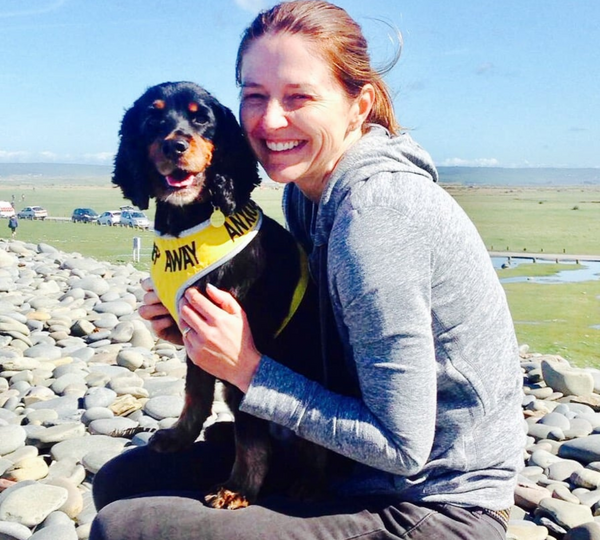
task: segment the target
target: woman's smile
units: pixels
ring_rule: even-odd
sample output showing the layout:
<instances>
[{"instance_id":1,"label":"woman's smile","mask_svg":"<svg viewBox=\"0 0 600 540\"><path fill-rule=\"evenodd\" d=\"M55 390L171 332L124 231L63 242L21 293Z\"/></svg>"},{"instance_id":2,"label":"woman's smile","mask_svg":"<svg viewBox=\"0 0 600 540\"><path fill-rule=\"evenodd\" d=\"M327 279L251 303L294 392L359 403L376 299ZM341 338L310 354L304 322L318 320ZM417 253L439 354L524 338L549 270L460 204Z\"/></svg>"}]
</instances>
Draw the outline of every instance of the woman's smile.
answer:
<instances>
[{"instance_id":1,"label":"woman's smile","mask_svg":"<svg viewBox=\"0 0 600 540\"><path fill-rule=\"evenodd\" d=\"M249 142L262 166L271 179L280 183L295 182L308 197L318 201L330 174L343 154L361 135L356 101L348 98L341 85L333 75L328 64L317 52L316 46L306 37L284 33L260 37L252 43L244 56L241 73L241 95L240 118Z\"/></svg>"},{"instance_id":2,"label":"woman's smile","mask_svg":"<svg viewBox=\"0 0 600 540\"><path fill-rule=\"evenodd\" d=\"M270 151L278 153L285 152L292 150L298 147L303 144L301 140L278 141L265 140L265 144Z\"/></svg>"}]
</instances>

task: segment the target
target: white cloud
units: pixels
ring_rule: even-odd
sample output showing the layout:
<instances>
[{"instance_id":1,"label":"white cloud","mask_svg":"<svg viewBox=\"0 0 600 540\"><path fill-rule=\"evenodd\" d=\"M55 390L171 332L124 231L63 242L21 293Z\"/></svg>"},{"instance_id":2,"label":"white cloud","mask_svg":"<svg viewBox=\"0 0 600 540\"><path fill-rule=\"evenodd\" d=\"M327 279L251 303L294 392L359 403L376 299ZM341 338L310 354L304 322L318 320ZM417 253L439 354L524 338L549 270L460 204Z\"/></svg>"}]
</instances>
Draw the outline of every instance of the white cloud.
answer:
<instances>
[{"instance_id":1,"label":"white cloud","mask_svg":"<svg viewBox=\"0 0 600 540\"><path fill-rule=\"evenodd\" d=\"M251 13L256 14L262 10L267 6L267 0L235 0L235 4L242 9Z\"/></svg>"},{"instance_id":2,"label":"white cloud","mask_svg":"<svg viewBox=\"0 0 600 540\"><path fill-rule=\"evenodd\" d=\"M27 152L19 151L8 151L0 150L0 162L15 162L28 161L28 157L31 155Z\"/></svg>"},{"instance_id":3,"label":"white cloud","mask_svg":"<svg viewBox=\"0 0 600 540\"><path fill-rule=\"evenodd\" d=\"M85 163L100 164L112 164L115 154L112 152L98 152L100 153L88 154L84 154L83 157Z\"/></svg>"},{"instance_id":4,"label":"white cloud","mask_svg":"<svg viewBox=\"0 0 600 540\"><path fill-rule=\"evenodd\" d=\"M460 158L450 158L441 162L439 165L444 166L452 166L475 167L500 167L500 162L495 158L481 158L473 159L469 160Z\"/></svg>"},{"instance_id":5,"label":"white cloud","mask_svg":"<svg viewBox=\"0 0 600 540\"><path fill-rule=\"evenodd\" d=\"M0 162L7 163L74 163L83 164L110 165L114 158L114 152L105 152L78 154L60 154L50 151L33 152L23 151L10 151L0 150Z\"/></svg>"}]
</instances>

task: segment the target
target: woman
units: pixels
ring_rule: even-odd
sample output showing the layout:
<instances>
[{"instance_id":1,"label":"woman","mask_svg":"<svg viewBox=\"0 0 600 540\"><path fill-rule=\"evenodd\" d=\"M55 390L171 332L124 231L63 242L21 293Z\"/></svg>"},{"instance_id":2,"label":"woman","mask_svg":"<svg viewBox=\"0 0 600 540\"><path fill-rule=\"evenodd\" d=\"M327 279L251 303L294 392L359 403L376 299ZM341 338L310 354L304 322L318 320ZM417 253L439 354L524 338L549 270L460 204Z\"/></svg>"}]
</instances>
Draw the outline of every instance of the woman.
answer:
<instances>
[{"instance_id":1,"label":"woman","mask_svg":"<svg viewBox=\"0 0 600 540\"><path fill-rule=\"evenodd\" d=\"M333 495L325 504L300 503L277 493L248 508L231 512L208 509L192 498L174 498L173 493L202 489L193 479L202 478L207 487L226 477L231 456L220 454L216 463L214 445L199 442L188 454L155 456L145 448L128 452L97 473L94 498L101 509L92 530L92 540L142 538L262 538L419 538L503 538L516 476L522 460L521 382L516 341L505 297L480 236L456 203L435 182L438 176L430 157L405 134L399 134L389 95L381 77L370 67L366 44L359 27L343 10L327 2L302 0L280 4L258 16L243 36L237 58L237 81L241 88L240 120L255 154L271 179L285 185L284 208L290 229L310 254L311 270L331 308L333 337L340 337L349 374L360 389L360 398L339 395L290 371L256 349L243 310L228 293L211 288L207 298L190 289L181 305L181 334L148 284L142 316L150 321L159 336L184 343L193 362L244 391L242 410L284 426L352 460L352 471L331 487Z\"/></svg>"}]
</instances>

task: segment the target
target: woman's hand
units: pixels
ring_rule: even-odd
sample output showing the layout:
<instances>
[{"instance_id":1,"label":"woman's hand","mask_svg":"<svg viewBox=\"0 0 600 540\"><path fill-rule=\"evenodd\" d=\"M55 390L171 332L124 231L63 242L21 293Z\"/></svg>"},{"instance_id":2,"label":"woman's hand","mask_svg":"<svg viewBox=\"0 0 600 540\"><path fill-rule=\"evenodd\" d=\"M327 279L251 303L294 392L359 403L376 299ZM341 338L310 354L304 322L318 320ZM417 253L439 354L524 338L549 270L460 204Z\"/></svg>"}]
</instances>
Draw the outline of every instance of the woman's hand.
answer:
<instances>
[{"instance_id":1,"label":"woman's hand","mask_svg":"<svg viewBox=\"0 0 600 540\"><path fill-rule=\"evenodd\" d=\"M139 309L139 313L142 318L150 321L154 333L160 338L171 342L175 344L183 345L183 339L180 331L176 323L165 306L160 301L154 289L152 280L148 277L141 282L142 287L146 292L143 298L143 303Z\"/></svg>"},{"instance_id":2,"label":"woman's hand","mask_svg":"<svg viewBox=\"0 0 600 540\"><path fill-rule=\"evenodd\" d=\"M248 321L245 313L237 301L230 294L208 284L206 290L208 298L193 288L187 290L180 304L180 322L188 355L194 364L218 378L229 382L246 392L262 357L255 346Z\"/></svg>"}]
</instances>

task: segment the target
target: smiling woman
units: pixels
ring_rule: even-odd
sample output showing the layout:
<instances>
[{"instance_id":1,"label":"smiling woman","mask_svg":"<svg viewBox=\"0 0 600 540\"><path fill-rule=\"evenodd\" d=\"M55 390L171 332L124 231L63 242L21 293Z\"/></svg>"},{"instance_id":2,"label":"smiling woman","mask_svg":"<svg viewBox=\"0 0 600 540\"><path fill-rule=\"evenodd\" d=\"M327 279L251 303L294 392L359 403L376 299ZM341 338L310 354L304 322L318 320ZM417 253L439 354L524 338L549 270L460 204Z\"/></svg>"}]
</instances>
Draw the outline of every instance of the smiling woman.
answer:
<instances>
[{"instance_id":1,"label":"smiling woman","mask_svg":"<svg viewBox=\"0 0 600 540\"><path fill-rule=\"evenodd\" d=\"M278 4L258 15L243 36L236 71L241 89L240 121L254 153L271 179L285 186L283 205L289 229L308 254L310 275L318 289L318 312L312 316L324 342L318 355L296 346L303 366L320 357L324 377L310 378L288 364L290 353L266 352L237 294L206 286L206 295L187 291L178 307L178 326L150 283L140 313L160 336L185 344L188 357L196 367L240 389L240 411L270 422L330 451L329 477L321 485L323 500L316 503L290 496L276 475L272 493L259 493L254 504L228 512L209 510L201 502L212 484L226 482L230 463L223 463L223 450L209 437L177 455L158 455L147 448L134 449L106 464L95 477L94 496L99 509L90 540L171 538L175 540L202 537L206 539L328 538L476 540L504 538L517 475L523 461L522 380L515 335L506 299L479 233L455 201L436 183L438 176L431 157L406 133L398 133L389 95L379 73L372 69L362 30L344 10L323 0L297 0ZM296 471L297 459L286 459L291 449L287 435L271 456L274 466L285 462L290 473ZM256 299L272 309L275 298ZM164 471L149 477L147 470Z\"/></svg>"},{"instance_id":2,"label":"smiling woman","mask_svg":"<svg viewBox=\"0 0 600 540\"><path fill-rule=\"evenodd\" d=\"M269 177L279 183L295 182L311 200L318 202L328 177L345 151L362 136L361 128L373 104L373 88L368 84L356 99L349 99L327 65L322 62L314 62L322 53L303 37L296 35L279 34L254 41L246 50L240 72L242 90L240 115L251 146Z\"/></svg>"}]
</instances>

